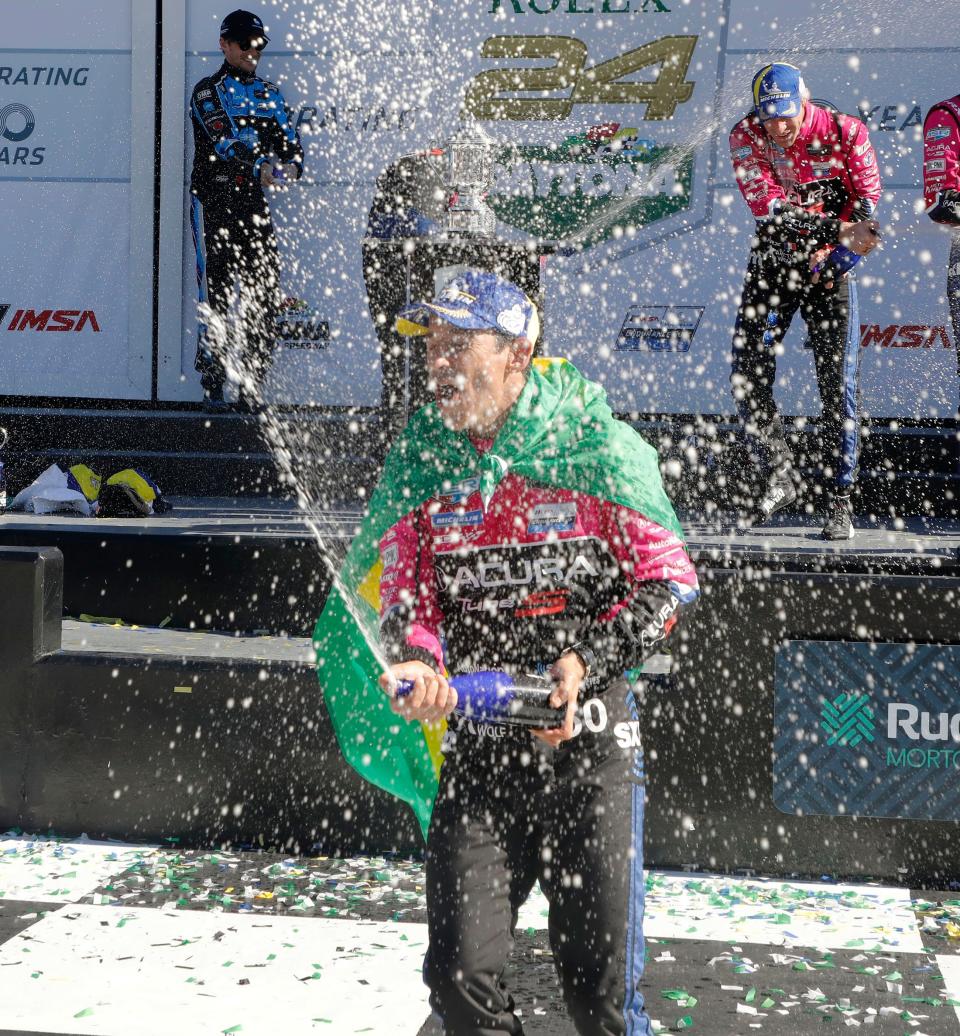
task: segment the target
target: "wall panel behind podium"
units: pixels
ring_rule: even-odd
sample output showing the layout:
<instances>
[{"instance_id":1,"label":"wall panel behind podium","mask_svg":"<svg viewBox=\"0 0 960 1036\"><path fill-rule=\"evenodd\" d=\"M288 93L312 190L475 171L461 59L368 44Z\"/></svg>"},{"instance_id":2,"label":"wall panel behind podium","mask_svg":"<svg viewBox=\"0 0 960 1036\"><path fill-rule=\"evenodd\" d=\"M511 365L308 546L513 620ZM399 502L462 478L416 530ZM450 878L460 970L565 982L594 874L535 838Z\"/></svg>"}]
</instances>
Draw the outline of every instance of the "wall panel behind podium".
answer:
<instances>
[{"instance_id":1,"label":"wall panel behind podium","mask_svg":"<svg viewBox=\"0 0 960 1036\"><path fill-rule=\"evenodd\" d=\"M66 0L33 0L29 5L6 0L0 6L3 28L0 50L0 208L6 214L0 242L0 354L3 358L0 394L145 399L151 394L151 311L154 67L155 23L153 5L122 0L80 4Z\"/></svg>"}]
</instances>

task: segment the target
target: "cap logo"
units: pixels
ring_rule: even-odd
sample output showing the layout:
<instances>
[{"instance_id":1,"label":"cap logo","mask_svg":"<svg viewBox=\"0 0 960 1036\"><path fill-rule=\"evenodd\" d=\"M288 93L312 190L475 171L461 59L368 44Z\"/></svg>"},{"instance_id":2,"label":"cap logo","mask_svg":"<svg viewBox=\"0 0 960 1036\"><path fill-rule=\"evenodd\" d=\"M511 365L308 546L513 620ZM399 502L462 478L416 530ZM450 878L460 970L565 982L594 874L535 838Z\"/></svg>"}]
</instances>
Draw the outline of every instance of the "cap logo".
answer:
<instances>
[{"instance_id":1,"label":"cap logo","mask_svg":"<svg viewBox=\"0 0 960 1036\"><path fill-rule=\"evenodd\" d=\"M441 292L438 297L438 301L451 302L463 301L469 304L476 301L476 296L472 295L455 284L448 284Z\"/></svg>"},{"instance_id":2,"label":"cap logo","mask_svg":"<svg viewBox=\"0 0 960 1036\"><path fill-rule=\"evenodd\" d=\"M526 315L523 308L520 303L516 303L514 306L507 310L501 311L497 317L497 323L504 330L510 334L517 336L521 335L525 328L526 322Z\"/></svg>"}]
</instances>

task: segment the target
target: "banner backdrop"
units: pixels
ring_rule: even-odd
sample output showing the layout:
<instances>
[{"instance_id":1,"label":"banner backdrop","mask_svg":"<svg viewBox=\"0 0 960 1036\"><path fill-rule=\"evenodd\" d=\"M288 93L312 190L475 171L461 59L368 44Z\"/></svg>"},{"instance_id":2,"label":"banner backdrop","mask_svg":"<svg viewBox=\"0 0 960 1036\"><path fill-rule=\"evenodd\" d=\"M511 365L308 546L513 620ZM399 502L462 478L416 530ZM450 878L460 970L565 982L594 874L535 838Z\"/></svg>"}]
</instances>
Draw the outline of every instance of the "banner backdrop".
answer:
<instances>
[{"instance_id":1,"label":"banner backdrop","mask_svg":"<svg viewBox=\"0 0 960 1036\"><path fill-rule=\"evenodd\" d=\"M6 213L0 247L0 350L3 355L0 394L150 399L152 358L151 293L153 196L154 19L133 14L131 0L104 0L80 6L71 0L36 0L29 4L6 0L0 4L4 45L0 49L0 205ZM137 90L134 86L133 24L137 23Z\"/></svg>"},{"instance_id":2,"label":"banner backdrop","mask_svg":"<svg viewBox=\"0 0 960 1036\"><path fill-rule=\"evenodd\" d=\"M501 146L490 200L504 238L554 237L563 248L547 262L545 312L548 351L567 356L608 387L613 405L621 411L731 414L728 379L730 342L753 222L732 178L726 140L730 127L748 109L750 77L760 64L778 58L800 64L815 99L866 120L878 155L885 188L880 211L885 245L859 268L865 411L876 417L932 418L957 413L954 345L944 295L949 238L920 212L921 124L926 108L957 89L950 75L959 48L945 45L939 7L916 1L893 5L864 0L827 10L810 0L771 0L759 14L751 0L449 0L441 4L399 4L386 0L339 0L319 8L306 0L288 0L261 10L272 39L260 71L280 86L304 137L307 175L271 200L282 250L282 287L309 332L281 343L268 391L275 401L371 406L380 398L379 354L363 287L360 250L377 175L400 156L442 140L455 129L463 105ZM166 0L164 39L180 16L186 57L179 83L162 94L186 126L187 98L195 81L219 66L218 27L226 6L216 0ZM178 201L183 236L179 365L169 398L201 398L194 367L196 298L187 210L189 136ZM776 391L785 413L807 416L819 413L812 362L799 319L785 342Z\"/></svg>"}]
</instances>

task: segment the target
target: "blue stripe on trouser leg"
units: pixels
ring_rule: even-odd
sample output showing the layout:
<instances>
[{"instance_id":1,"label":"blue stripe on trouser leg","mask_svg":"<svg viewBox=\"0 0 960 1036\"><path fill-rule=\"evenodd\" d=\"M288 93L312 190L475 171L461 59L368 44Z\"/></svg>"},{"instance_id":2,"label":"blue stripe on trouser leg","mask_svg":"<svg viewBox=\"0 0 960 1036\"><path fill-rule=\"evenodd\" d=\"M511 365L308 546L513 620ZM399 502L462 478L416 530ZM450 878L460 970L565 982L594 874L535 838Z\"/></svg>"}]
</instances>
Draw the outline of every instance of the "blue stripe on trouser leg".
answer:
<instances>
[{"instance_id":1,"label":"blue stripe on trouser leg","mask_svg":"<svg viewBox=\"0 0 960 1036\"><path fill-rule=\"evenodd\" d=\"M634 854L630 864L628 895L628 918L625 949L626 967L623 1012L626 1036L651 1036L653 1031L645 1007L643 997L638 987L644 971L645 947L643 931L645 884L643 865L643 826L645 802L644 766L642 747L634 751L633 775L634 779L631 797L631 829ZM633 691L629 687L626 693L628 710L635 721L640 719Z\"/></svg>"},{"instance_id":2,"label":"blue stripe on trouser leg","mask_svg":"<svg viewBox=\"0 0 960 1036\"><path fill-rule=\"evenodd\" d=\"M206 252L204 239L203 216L202 205L196 195L191 195L191 228L195 249L196 271L198 290L198 301L205 304L208 300L206 261Z\"/></svg>"},{"instance_id":3,"label":"blue stripe on trouser leg","mask_svg":"<svg viewBox=\"0 0 960 1036\"><path fill-rule=\"evenodd\" d=\"M843 406L839 464L837 481L840 489L848 489L853 485L857 472L860 444L860 413L859 398L861 357L859 311L856 281L850 276L848 283L849 296L848 300L847 329L842 368L842 394Z\"/></svg>"}]
</instances>

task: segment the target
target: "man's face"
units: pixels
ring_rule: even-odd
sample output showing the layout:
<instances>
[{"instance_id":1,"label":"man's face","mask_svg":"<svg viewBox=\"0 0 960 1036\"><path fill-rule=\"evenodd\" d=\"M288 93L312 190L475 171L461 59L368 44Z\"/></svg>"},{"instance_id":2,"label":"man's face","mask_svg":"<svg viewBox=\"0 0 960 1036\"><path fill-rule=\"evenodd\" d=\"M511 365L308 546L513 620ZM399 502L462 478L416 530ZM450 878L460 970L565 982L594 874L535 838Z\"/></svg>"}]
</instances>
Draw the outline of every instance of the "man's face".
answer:
<instances>
[{"instance_id":1,"label":"man's face","mask_svg":"<svg viewBox=\"0 0 960 1036\"><path fill-rule=\"evenodd\" d=\"M445 424L453 431L473 431L479 434L492 430L515 400L513 377L517 373L515 350L491 331L471 331L461 329L435 316L431 316L426 343L428 378L428 389L433 392Z\"/></svg>"},{"instance_id":2,"label":"man's face","mask_svg":"<svg viewBox=\"0 0 960 1036\"><path fill-rule=\"evenodd\" d=\"M762 122L763 128L771 141L778 146L786 150L794 144L801 130L805 112L805 104L799 115L788 118L772 118Z\"/></svg>"},{"instance_id":3,"label":"man's face","mask_svg":"<svg viewBox=\"0 0 960 1036\"><path fill-rule=\"evenodd\" d=\"M261 54L267 42L261 37L254 37L249 40L238 41L221 37L220 44L222 50L228 63L232 66L246 72L255 73Z\"/></svg>"}]
</instances>

